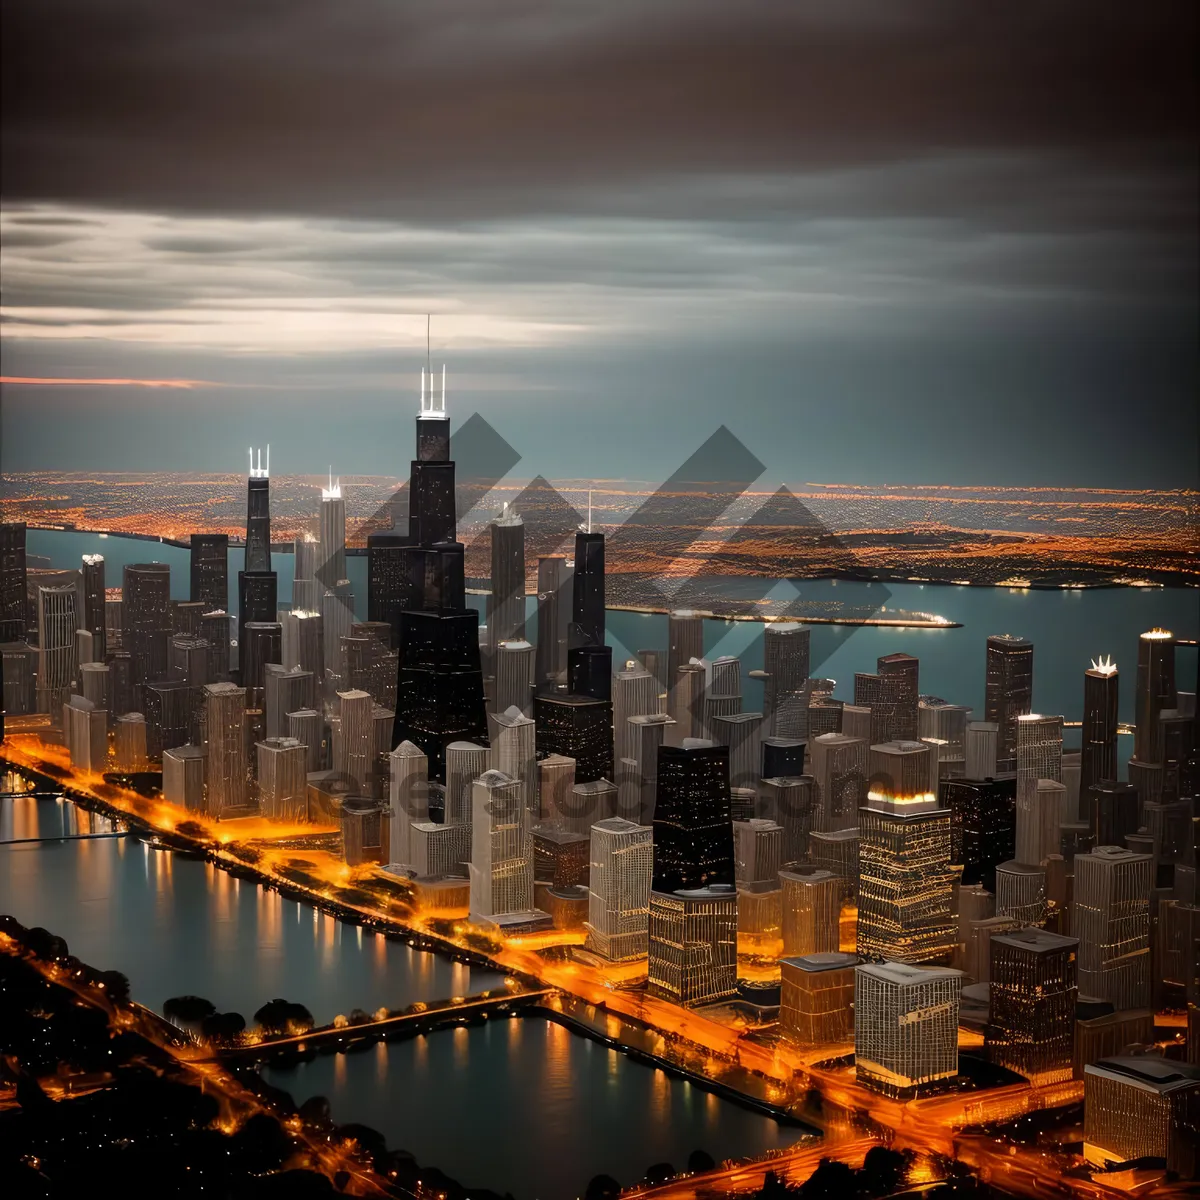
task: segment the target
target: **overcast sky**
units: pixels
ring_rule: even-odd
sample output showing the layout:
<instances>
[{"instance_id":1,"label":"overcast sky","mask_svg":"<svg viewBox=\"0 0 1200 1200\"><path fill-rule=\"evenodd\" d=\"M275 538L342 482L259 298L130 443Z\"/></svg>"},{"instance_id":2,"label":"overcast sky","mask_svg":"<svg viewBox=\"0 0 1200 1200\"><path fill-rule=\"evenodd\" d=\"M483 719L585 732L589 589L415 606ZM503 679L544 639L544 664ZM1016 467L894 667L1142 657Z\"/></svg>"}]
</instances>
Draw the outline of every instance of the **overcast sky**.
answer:
<instances>
[{"instance_id":1,"label":"overcast sky","mask_svg":"<svg viewBox=\"0 0 1200 1200\"><path fill-rule=\"evenodd\" d=\"M663 478L723 422L782 480L1180 487L1197 485L1197 201L1194 3L747 2L434 2L7 0L2 16L2 375L3 393L3 468L236 470L249 443L272 442L275 470L406 474L428 311L435 361L447 365L452 416L481 412L523 456L518 475Z\"/></svg>"}]
</instances>

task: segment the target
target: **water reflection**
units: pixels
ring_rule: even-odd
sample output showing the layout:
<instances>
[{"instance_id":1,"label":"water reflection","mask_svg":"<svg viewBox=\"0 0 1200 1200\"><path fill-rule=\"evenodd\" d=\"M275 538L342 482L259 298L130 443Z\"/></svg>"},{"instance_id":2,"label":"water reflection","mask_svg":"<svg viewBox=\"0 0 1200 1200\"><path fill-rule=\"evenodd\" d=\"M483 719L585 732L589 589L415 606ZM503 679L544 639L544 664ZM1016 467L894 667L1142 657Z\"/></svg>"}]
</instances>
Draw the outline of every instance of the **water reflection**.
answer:
<instances>
[{"instance_id":1,"label":"water reflection","mask_svg":"<svg viewBox=\"0 0 1200 1200\"><path fill-rule=\"evenodd\" d=\"M189 993L209 998L221 1011L237 1011L249 1018L267 1000L280 996L306 1005L319 1023L354 1009L402 1008L416 1000L436 1000L501 986L502 975L473 969L370 934L360 939L357 927L345 926L317 910L233 877L205 862L184 858L127 838L34 842L0 846L0 909L27 925L43 925L66 939L72 953L100 968L119 970L129 976L136 999L159 1010L168 997Z\"/></svg>"},{"instance_id":2,"label":"water reflection","mask_svg":"<svg viewBox=\"0 0 1200 1200\"><path fill-rule=\"evenodd\" d=\"M362 1122L382 1131L391 1146L412 1151L420 1163L440 1167L467 1186L511 1192L519 1200L558 1200L579 1195L593 1175L608 1173L625 1186L634 1183L653 1162L668 1161L682 1170L691 1151L702 1147L717 1159L761 1153L796 1141L797 1132L721 1100L535 1016L445 1030L401 1042L380 1044L371 1055L333 1055L288 1069L267 1068L269 1082L290 1092L298 1103L318 1094L328 1096L338 1122Z\"/></svg>"}]
</instances>

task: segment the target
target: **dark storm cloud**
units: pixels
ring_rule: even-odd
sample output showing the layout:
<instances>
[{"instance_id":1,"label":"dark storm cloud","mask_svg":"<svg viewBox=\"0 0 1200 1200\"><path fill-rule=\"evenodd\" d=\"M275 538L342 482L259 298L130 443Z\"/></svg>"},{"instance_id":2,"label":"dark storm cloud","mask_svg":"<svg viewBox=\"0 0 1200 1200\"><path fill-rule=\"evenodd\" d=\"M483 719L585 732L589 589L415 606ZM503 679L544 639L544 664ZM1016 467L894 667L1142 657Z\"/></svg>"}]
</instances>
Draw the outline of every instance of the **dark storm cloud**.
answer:
<instances>
[{"instance_id":1,"label":"dark storm cloud","mask_svg":"<svg viewBox=\"0 0 1200 1200\"><path fill-rule=\"evenodd\" d=\"M1137 181L1159 198L1100 197L1093 202L1131 206L1125 220L1154 221L1158 207L1180 208L1175 192L1191 187L1195 4L1055 3L964 4L956 0L901 6L887 0L786 5L715 0L591 5L440 0L437 4L357 3L199 4L168 0L10 0L3 10L4 189L8 197L203 212L295 212L440 222L536 212L650 211L658 180L856 168L961 154L1035 157L1051 165L1036 174L1051 212L1074 181L1096 176ZM935 203L956 210L1007 203L968 172L942 181ZM928 203L900 184L892 194L898 205Z\"/></svg>"}]
</instances>

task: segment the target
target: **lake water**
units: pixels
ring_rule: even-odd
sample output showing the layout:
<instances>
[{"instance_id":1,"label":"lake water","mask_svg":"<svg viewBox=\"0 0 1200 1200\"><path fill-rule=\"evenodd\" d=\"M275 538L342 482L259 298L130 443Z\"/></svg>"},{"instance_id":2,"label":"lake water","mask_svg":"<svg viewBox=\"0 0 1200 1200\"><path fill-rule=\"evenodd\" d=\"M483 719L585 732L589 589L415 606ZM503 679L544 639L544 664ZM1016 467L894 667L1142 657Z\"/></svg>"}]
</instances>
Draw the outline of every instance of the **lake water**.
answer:
<instances>
[{"instance_id":1,"label":"lake water","mask_svg":"<svg viewBox=\"0 0 1200 1200\"><path fill-rule=\"evenodd\" d=\"M14 916L26 926L40 925L65 938L73 955L98 968L119 970L130 978L133 997L158 1011L169 997L193 993L211 1000L221 1011L238 1011L250 1022L254 1011L276 996L306 1004L319 1024L359 1006L370 1013L382 1006L399 1009L416 1000L434 1000L475 993L501 984L501 974L471 968L348 924L200 861L152 848L134 837L0 845L0 911ZM41 823L52 829L57 801L41 800ZM30 804L25 799L0 801L5 808Z\"/></svg>"},{"instance_id":2,"label":"lake water","mask_svg":"<svg viewBox=\"0 0 1200 1200\"><path fill-rule=\"evenodd\" d=\"M920 690L973 708L982 720L986 636L996 633L1015 633L1033 640L1035 647L1034 709L1076 720L1082 716L1083 673L1094 656L1114 655L1122 676L1120 719L1133 721L1138 634L1156 625L1173 630L1179 638L1196 639L1200 625L1200 591L1188 588L1025 589L818 580L795 585L781 581L772 593L773 599L842 605L857 612L879 610L935 613L960 624L962 628L920 629L818 625L811 627L812 673L837 680L836 697L852 701L854 672L873 671L878 656L903 650L921 658ZM172 566L172 597L186 600L189 586L189 551L174 546L85 533L29 530L28 552L49 557L55 566L78 566L82 553L102 553L106 559L109 585L120 585L122 565L156 559ZM710 620L705 623L705 654L732 654L742 658L744 709L755 712L762 705L762 686L747 674L763 666L763 625L757 622ZM666 649L667 621L665 615L610 611L606 623L616 665L640 649ZM359 617L366 618L366 557L353 555L346 558ZM279 603L290 603L293 556L275 554L272 562L279 575ZM1184 691L1196 686L1196 650L1185 648L1178 651L1178 678ZM732 595L755 590L754 581L731 579L721 585ZM230 587L236 594L236 573L244 558L240 546L230 552ZM536 637L536 601L528 599L529 637ZM1122 763L1130 756L1132 739L1124 736L1119 744ZM468 601L482 611L485 597L471 596ZM1067 731L1068 748L1079 734Z\"/></svg>"},{"instance_id":3,"label":"lake water","mask_svg":"<svg viewBox=\"0 0 1200 1200\"><path fill-rule=\"evenodd\" d=\"M327 1097L338 1120L363 1122L383 1132L390 1146L404 1146L423 1164L437 1164L464 1185L511 1192L519 1200L561 1200L582 1195L590 1178L603 1172L627 1187L640 1179L650 1165L665 1161L682 1171L691 1152L700 1147L717 1159L754 1155L798 1141L802 1131L746 1110L543 1019L522 1017L444 1031L405 1042L380 1044L365 1053L322 1057L289 1069L268 1067L263 1076L301 1102L314 1094Z\"/></svg>"},{"instance_id":4,"label":"lake water","mask_svg":"<svg viewBox=\"0 0 1200 1200\"><path fill-rule=\"evenodd\" d=\"M330 1098L337 1121L366 1123L385 1134L391 1147L405 1149L463 1182L512 1193L519 1200L555 1200L580 1194L592 1176L604 1172L631 1184L654 1162L669 1161L682 1170L690 1151L702 1147L716 1158L747 1156L796 1141L802 1132L712 1095L538 1017L446 1030L361 1053L323 1057L293 1069L270 1068L265 1075L301 1102L316 1093ZM467 967L351 926L195 860L151 848L132 836L0 846L0 911L64 937L72 953L96 967L119 970L129 977L134 998L160 1011L166 998L191 992L250 1019L258 1006L277 996L304 1003L320 1023L353 1008L401 1007L417 999L435 1000L497 987L503 976ZM0 799L6 826L54 837L88 818L67 801Z\"/></svg>"}]
</instances>

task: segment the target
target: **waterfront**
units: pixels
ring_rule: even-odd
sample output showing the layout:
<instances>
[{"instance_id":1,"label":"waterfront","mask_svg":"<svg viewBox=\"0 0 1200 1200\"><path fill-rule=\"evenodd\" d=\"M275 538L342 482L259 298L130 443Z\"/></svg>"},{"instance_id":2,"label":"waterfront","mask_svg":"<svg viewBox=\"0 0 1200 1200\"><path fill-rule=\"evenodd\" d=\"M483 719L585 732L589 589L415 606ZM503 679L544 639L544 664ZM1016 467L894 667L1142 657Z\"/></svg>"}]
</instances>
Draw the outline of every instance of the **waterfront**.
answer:
<instances>
[{"instance_id":1,"label":"waterfront","mask_svg":"<svg viewBox=\"0 0 1200 1200\"><path fill-rule=\"evenodd\" d=\"M717 1160L755 1155L796 1142L804 1130L785 1127L583 1037L545 1018L522 1017L455 1029L392 1044L381 1043L362 1053L324 1056L290 1069L268 1066L262 1073L267 1081L288 1091L298 1103L315 1094L327 1097L338 1120L364 1123L380 1130L391 1145L410 1149L421 1163L439 1164L466 1185L511 1192L519 1200L558 1200L581 1195L591 1177L604 1172L626 1187L637 1181L650 1165L666 1161L682 1171L691 1152L700 1147Z\"/></svg>"},{"instance_id":2,"label":"waterfront","mask_svg":"<svg viewBox=\"0 0 1200 1200\"><path fill-rule=\"evenodd\" d=\"M73 954L86 962L128 975L134 999L160 1012L166 998L193 993L209 999L222 1011L239 1011L251 1023L254 1011L278 996L307 1005L318 1024L354 1009L401 1008L416 1000L434 1000L483 991L503 982L499 973L471 968L338 920L251 882L238 879L211 864L152 847L135 837L0 845L0 909L28 926L41 925L65 938ZM42 812L58 807L54 800L36 801Z\"/></svg>"}]
</instances>

